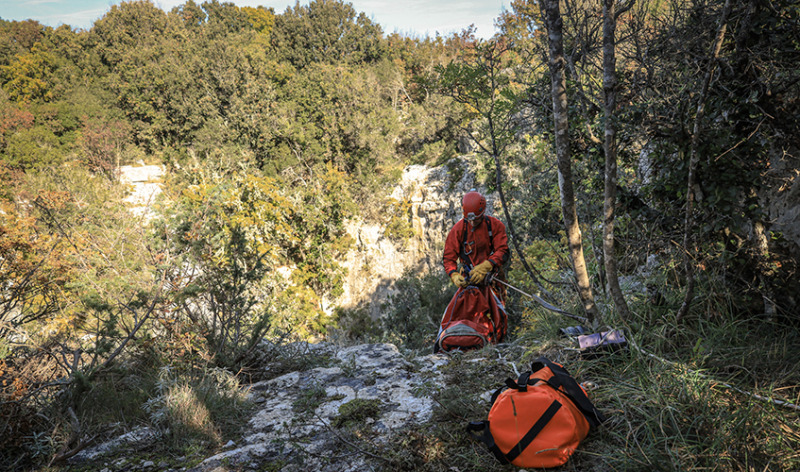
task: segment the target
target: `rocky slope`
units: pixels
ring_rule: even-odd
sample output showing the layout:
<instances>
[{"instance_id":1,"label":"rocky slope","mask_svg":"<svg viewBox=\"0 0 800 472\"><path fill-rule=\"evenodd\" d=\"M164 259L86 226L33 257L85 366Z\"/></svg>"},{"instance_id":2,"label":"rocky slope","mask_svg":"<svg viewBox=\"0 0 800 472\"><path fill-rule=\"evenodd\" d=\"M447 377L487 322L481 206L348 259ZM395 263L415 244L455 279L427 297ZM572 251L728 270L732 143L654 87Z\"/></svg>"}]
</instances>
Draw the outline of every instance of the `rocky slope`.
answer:
<instances>
[{"instance_id":1,"label":"rocky slope","mask_svg":"<svg viewBox=\"0 0 800 472\"><path fill-rule=\"evenodd\" d=\"M264 464L280 465L283 471L319 470L324 472L374 470L376 458L363 451L355 450L345 432L346 426L358 426L371 436L370 443L384 444L392 440L395 433L411 427L417 427L430 419L434 404L429 390L425 392L425 384L441 384L439 367L448 360L444 355L432 355L406 360L393 344L367 344L336 350L326 345L312 346L317 354L326 353L334 359L330 366L316 368L303 372L294 372L252 385L250 389L251 399L260 405L248 425L249 432L243 437L240 445L205 460L191 470L197 472L250 469L259 471Z\"/></svg>"},{"instance_id":2,"label":"rocky slope","mask_svg":"<svg viewBox=\"0 0 800 472\"><path fill-rule=\"evenodd\" d=\"M246 387L249 401L256 406L240 439L229 442L221 452L201 460L193 459L192 466L134 458L133 451L146 451L160 440L160 432L144 428L81 452L70 460L72 465L93 470L171 471L213 472L279 470L288 472L310 470L326 472L350 472L370 470L392 470L391 460L386 452L409 431L430 427L437 404L437 394L454 381L443 373L454 358L442 353L406 358L393 344L365 344L342 348L328 343L314 344L300 343L278 346L263 342L262 351L271 359L306 357L317 361L316 367L284 374ZM517 370L504 359L520 356L520 348L508 345L500 345L473 354L466 364L485 367L490 365L495 378L487 379L488 384L499 384L505 373ZM477 402L487 403L492 390L487 390Z\"/></svg>"}]
</instances>

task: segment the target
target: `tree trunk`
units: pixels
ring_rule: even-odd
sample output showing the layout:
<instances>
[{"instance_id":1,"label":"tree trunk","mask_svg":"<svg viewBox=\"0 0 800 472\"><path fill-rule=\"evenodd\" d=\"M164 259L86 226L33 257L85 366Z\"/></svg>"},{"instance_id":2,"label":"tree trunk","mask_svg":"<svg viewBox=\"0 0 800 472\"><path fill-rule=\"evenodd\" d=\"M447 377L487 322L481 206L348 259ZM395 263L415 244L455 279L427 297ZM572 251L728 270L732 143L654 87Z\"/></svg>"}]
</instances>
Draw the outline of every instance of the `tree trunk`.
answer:
<instances>
[{"instance_id":1,"label":"tree trunk","mask_svg":"<svg viewBox=\"0 0 800 472\"><path fill-rule=\"evenodd\" d=\"M712 46L710 62L705 73L699 98L693 126L693 132L691 140L689 165L687 181L687 198L685 214L685 222L683 247L687 286L684 300L676 316L677 323L686 315L693 300L695 284L694 261L694 221L693 216L695 195L696 175L699 158L697 154L697 149L701 132L706 100L711 80L715 71L721 48L726 30L728 17L731 10L731 0L726 0L721 15L714 44Z\"/></svg>"},{"instance_id":2,"label":"tree trunk","mask_svg":"<svg viewBox=\"0 0 800 472\"><path fill-rule=\"evenodd\" d=\"M616 9L615 0L604 0L603 55L603 85L605 100L605 130L604 149L605 157L604 202L603 251L607 285L617 311L623 319L630 319L630 314L626 301L619 284L614 236L614 224L616 200L617 170L616 122L614 114L616 106L616 91L617 79L615 70L616 64L615 49Z\"/></svg>"},{"instance_id":3,"label":"tree trunk","mask_svg":"<svg viewBox=\"0 0 800 472\"><path fill-rule=\"evenodd\" d=\"M551 75L554 121L555 125L555 143L561 203L570 254L577 282L579 295L585 311L590 321L597 319L597 308L593 295L583 252L581 233L578 220L572 179L571 160L569 150L568 117L565 72L565 61L563 50L562 20L558 0L539 0L540 6L548 34L549 52L549 64Z\"/></svg>"}]
</instances>

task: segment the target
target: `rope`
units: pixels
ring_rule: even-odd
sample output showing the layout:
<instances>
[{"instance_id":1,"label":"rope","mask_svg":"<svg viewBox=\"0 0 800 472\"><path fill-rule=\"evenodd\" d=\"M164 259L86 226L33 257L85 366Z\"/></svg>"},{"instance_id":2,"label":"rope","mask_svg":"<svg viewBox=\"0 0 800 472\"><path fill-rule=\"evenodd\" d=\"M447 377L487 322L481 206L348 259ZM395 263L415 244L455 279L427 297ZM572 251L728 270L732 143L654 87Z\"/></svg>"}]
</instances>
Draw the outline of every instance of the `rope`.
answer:
<instances>
[{"instance_id":1,"label":"rope","mask_svg":"<svg viewBox=\"0 0 800 472\"><path fill-rule=\"evenodd\" d=\"M588 319L565 311L549 303L537 296L523 291L495 277L492 277L491 281L495 281L532 299L539 303L540 305L549 310L563 315L584 323L588 323Z\"/></svg>"},{"instance_id":2,"label":"rope","mask_svg":"<svg viewBox=\"0 0 800 472\"><path fill-rule=\"evenodd\" d=\"M633 338L629 336L630 343L634 348L636 350L642 354L679 369L685 369L689 372L703 377L709 380L725 387L729 389L762 401L768 402L778 406L789 408L800 412L800 406L784 400L778 400L760 395L731 385L727 383L717 380L709 376L682 366L676 363L660 357L641 348L634 342Z\"/></svg>"},{"instance_id":3,"label":"rope","mask_svg":"<svg viewBox=\"0 0 800 472\"><path fill-rule=\"evenodd\" d=\"M687 368L686 370L692 373L703 377L717 384L747 396L779 406L795 410L800 412L800 405L795 404L784 400L778 400L748 391L718 380L696 371ZM569 317L585 323L589 323L587 319L562 310L547 302L541 298L535 295L527 293L511 285L496 278L491 279L497 282L528 297L533 299L545 308L552 311ZM641 348L634 342L633 338L629 336L630 342L635 349L642 354L677 368L683 368L674 362L665 359L648 352Z\"/></svg>"}]
</instances>

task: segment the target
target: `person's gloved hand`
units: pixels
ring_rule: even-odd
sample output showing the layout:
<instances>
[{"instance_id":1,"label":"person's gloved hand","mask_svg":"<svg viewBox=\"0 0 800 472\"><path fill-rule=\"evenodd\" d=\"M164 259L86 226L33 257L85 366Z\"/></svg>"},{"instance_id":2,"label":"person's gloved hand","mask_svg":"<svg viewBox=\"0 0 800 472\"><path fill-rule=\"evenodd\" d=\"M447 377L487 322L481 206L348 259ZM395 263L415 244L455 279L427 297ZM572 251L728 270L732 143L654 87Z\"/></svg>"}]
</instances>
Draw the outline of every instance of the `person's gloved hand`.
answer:
<instances>
[{"instance_id":1,"label":"person's gloved hand","mask_svg":"<svg viewBox=\"0 0 800 472\"><path fill-rule=\"evenodd\" d=\"M450 276L451 280L453 284L460 288L463 288L467 286L467 283L464 277L458 272L453 272Z\"/></svg>"},{"instance_id":2,"label":"person's gloved hand","mask_svg":"<svg viewBox=\"0 0 800 472\"><path fill-rule=\"evenodd\" d=\"M490 261L486 260L473 268L470 273L470 283L477 284L483 281L493 267Z\"/></svg>"}]
</instances>

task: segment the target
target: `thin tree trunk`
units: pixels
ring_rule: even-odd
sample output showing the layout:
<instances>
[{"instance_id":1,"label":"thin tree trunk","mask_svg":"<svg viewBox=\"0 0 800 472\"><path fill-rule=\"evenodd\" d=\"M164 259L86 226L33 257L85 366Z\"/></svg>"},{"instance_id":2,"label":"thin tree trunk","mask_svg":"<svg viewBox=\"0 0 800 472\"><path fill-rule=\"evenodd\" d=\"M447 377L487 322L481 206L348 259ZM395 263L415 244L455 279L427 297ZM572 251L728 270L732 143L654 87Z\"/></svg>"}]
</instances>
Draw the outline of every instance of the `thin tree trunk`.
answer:
<instances>
[{"instance_id":1,"label":"thin tree trunk","mask_svg":"<svg viewBox=\"0 0 800 472\"><path fill-rule=\"evenodd\" d=\"M503 182L502 174L502 170L499 159L500 150L498 148L496 141L496 135L491 115L488 119L490 131L491 143L491 155L495 164L496 187L499 195L506 220L506 224L510 238L509 238L524 268L533 282L539 289L542 294L552 299L552 295L545 289L543 285L533 272L526 259L523 251L520 249L514 228L512 219L508 210L502 186Z\"/></svg>"},{"instance_id":2,"label":"thin tree trunk","mask_svg":"<svg viewBox=\"0 0 800 472\"><path fill-rule=\"evenodd\" d=\"M714 44L712 46L710 62L704 76L693 126L693 131L690 148L690 155L687 182L687 198L685 216L685 223L683 247L684 251L684 264L686 273L687 285L685 296L682 304L676 316L677 323L686 315L693 300L695 284L694 257L694 220L693 216L695 196L696 175L699 158L697 151L705 109L705 104L712 77L716 69L717 64L727 25L727 21L731 10L731 0L726 0L722 11Z\"/></svg>"},{"instance_id":3,"label":"thin tree trunk","mask_svg":"<svg viewBox=\"0 0 800 472\"><path fill-rule=\"evenodd\" d=\"M617 161L616 122L614 113L616 106L616 93L617 79L615 70L616 64L615 49L616 9L615 0L604 0L603 55L603 86L605 98L605 132L604 149L605 157L603 251L607 285L617 311L623 319L630 319L630 313L619 283L615 250L614 234L617 176Z\"/></svg>"},{"instance_id":4,"label":"thin tree trunk","mask_svg":"<svg viewBox=\"0 0 800 472\"><path fill-rule=\"evenodd\" d=\"M562 20L558 0L539 0L540 6L548 34L549 50L549 64L551 75L555 130L555 143L562 211L570 254L577 282L579 295L585 311L590 321L596 320L598 311L593 295L583 252L582 239L576 209L569 149L567 96L566 97L565 60L563 50Z\"/></svg>"},{"instance_id":5,"label":"thin tree trunk","mask_svg":"<svg viewBox=\"0 0 800 472\"><path fill-rule=\"evenodd\" d=\"M493 117L494 115L496 91L500 90L496 77L499 59L506 49L497 50L497 42L489 42L493 45L491 54L484 56L485 62L479 62L482 69L490 79L489 88L492 92L489 109L482 115L486 116L490 140L490 148L486 147L481 140L468 129L464 129L478 147L493 158L496 170L495 179L496 185L506 220L509 240L517 254L526 272L543 295L552 299L552 294L545 288L540 280L541 274L528 264L526 257L520 246L507 205L502 185L503 181L500 157L504 153L505 145L498 144L498 131ZM501 128L502 129L508 126L508 120Z\"/></svg>"}]
</instances>

